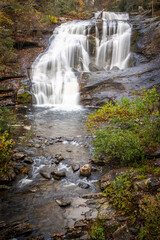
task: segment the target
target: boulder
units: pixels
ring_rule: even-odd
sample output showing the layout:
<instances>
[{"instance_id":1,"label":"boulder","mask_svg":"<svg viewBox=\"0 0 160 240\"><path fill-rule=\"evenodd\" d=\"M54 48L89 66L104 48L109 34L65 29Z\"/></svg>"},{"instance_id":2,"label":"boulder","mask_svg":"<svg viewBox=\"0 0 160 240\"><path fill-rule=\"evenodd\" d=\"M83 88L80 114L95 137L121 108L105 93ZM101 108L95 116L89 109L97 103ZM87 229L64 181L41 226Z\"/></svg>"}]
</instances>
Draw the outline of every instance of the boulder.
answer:
<instances>
[{"instance_id":1,"label":"boulder","mask_svg":"<svg viewBox=\"0 0 160 240\"><path fill-rule=\"evenodd\" d=\"M134 237L130 232L127 225L125 224L119 227L118 228L112 235L114 240L131 240L135 239Z\"/></svg>"},{"instance_id":2,"label":"boulder","mask_svg":"<svg viewBox=\"0 0 160 240\"><path fill-rule=\"evenodd\" d=\"M90 185L84 182L81 182L77 185L80 187L84 189L90 188L89 187Z\"/></svg>"},{"instance_id":3,"label":"boulder","mask_svg":"<svg viewBox=\"0 0 160 240\"><path fill-rule=\"evenodd\" d=\"M16 153L14 153L13 156L13 160L20 160L24 159L25 156L24 153L18 152Z\"/></svg>"},{"instance_id":4,"label":"boulder","mask_svg":"<svg viewBox=\"0 0 160 240\"><path fill-rule=\"evenodd\" d=\"M147 178L149 179L145 180L145 183L149 191L155 191L159 189L160 187L160 178L156 177L152 177L154 178Z\"/></svg>"},{"instance_id":5,"label":"boulder","mask_svg":"<svg viewBox=\"0 0 160 240\"><path fill-rule=\"evenodd\" d=\"M58 171L59 170L55 170L50 173L53 175L54 179L59 180L62 178L66 177L66 172L62 170Z\"/></svg>"},{"instance_id":6,"label":"boulder","mask_svg":"<svg viewBox=\"0 0 160 240\"><path fill-rule=\"evenodd\" d=\"M87 177L91 175L91 166L88 164L86 164L80 168L80 175Z\"/></svg>"},{"instance_id":7,"label":"boulder","mask_svg":"<svg viewBox=\"0 0 160 240\"><path fill-rule=\"evenodd\" d=\"M73 167L72 168L73 172L75 172L79 170L80 169L80 165L79 164L75 164L71 166Z\"/></svg>"},{"instance_id":8,"label":"boulder","mask_svg":"<svg viewBox=\"0 0 160 240\"><path fill-rule=\"evenodd\" d=\"M58 198L56 201L59 206L61 207L65 207L70 205L71 203L72 202L68 199L62 199L58 200Z\"/></svg>"},{"instance_id":9,"label":"boulder","mask_svg":"<svg viewBox=\"0 0 160 240\"><path fill-rule=\"evenodd\" d=\"M21 171L22 174L28 174L30 170L30 167L24 167Z\"/></svg>"},{"instance_id":10,"label":"boulder","mask_svg":"<svg viewBox=\"0 0 160 240\"><path fill-rule=\"evenodd\" d=\"M53 163L51 167L50 168L46 167L42 168L40 171L41 176L42 176L46 179L50 180L51 179L51 175L54 170L55 170L56 164Z\"/></svg>"},{"instance_id":11,"label":"boulder","mask_svg":"<svg viewBox=\"0 0 160 240\"><path fill-rule=\"evenodd\" d=\"M25 157L24 159L24 163L28 164L32 164L33 162L33 160L31 159L29 159Z\"/></svg>"},{"instance_id":12,"label":"boulder","mask_svg":"<svg viewBox=\"0 0 160 240\"><path fill-rule=\"evenodd\" d=\"M112 220L114 219L116 211L110 206L109 202L104 202L100 207L98 211L98 217L99 219Z\"/></svg>"},{"instance_id":13,"label":"boulder","mask_svg":"<svg viewBox=\"0 0 160 240\"><path fill-rule=\"evenodd\" d=\"M14 168L15 173L18 174L19 174L24 167L24 164L19 162L14 162L13 166Z\"/></svg>"},{"instance_id":14,"label":"boulder","mask_svg":"<svg viewBox=\"0 0 160 240\"><path fill-rule=\"evenodd\" d=\"M64 158L61 154L56 154L55 157L57 160L59 162L65 159Z\"/></svg>"},{"instance_id":15,"label":"boulder","mask_svg":"<svg viewBox=\"0 0 160 240\"><path fill-rule=\"evenodd\" d=\"M49 172L42 170L40 172L41 176L45 178L46 179L50 180L51 179L51 175L50 172Z\"/></svg>"}]
</instances>

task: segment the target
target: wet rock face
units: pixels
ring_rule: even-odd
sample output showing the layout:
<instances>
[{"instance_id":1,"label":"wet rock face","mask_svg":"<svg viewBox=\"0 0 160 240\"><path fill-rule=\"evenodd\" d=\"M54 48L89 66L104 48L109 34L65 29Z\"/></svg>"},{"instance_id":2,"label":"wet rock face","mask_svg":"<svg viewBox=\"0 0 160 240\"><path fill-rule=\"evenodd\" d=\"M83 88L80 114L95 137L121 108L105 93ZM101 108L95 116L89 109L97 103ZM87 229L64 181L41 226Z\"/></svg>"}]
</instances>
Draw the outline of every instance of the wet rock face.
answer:
<instances>
[{"instance_id":1,"label":"wet rock face","mask_svg":"<svg viewBox=\"0 0 160 240\"><path fill-rule=\"evenodd\" d=\"M147 26L144 32L144 34L142 40L143 44L142 47L142 51L147 57L152 58L156 56L160 53L160 21L156 22L155 22L148 25Z\"/></svg>"},{"instance_id":2,"label":"wet rock face","mask_svg":"<svg viewBox=\"0 0 160 240\"><path fill-rule=\"evenodd\" d=\"M160 68L159 70L160 62L160 57L157 58L147 63L144 63L134 67L123 70L106 71L83 73L81 80L81 101L82 105L87 106L102 106L106 102L110 101L115 102L115 100L121 100L121 97L133 99L133 90L138 91L144 87L147 89L151 88L155 86L159 92L160 90L159 82L160 80Z\"/></svg>"},{"instance_id":3,"label":"wet rock face","mask_svg":"<svg viewBox=\"0 0 160 240\"><path fill-rule=\"evenodd\" d=\"M18 220L13 221L15 222L9 223L5 223L4 221L0 222L0 227L1 231L0 233L0 237L3 237L0 239L12 239L14 235L15 236L16 236L28 234L32 232L32 226L30 224L28 219L22 219Z\"/></svg>"}]
</instances>

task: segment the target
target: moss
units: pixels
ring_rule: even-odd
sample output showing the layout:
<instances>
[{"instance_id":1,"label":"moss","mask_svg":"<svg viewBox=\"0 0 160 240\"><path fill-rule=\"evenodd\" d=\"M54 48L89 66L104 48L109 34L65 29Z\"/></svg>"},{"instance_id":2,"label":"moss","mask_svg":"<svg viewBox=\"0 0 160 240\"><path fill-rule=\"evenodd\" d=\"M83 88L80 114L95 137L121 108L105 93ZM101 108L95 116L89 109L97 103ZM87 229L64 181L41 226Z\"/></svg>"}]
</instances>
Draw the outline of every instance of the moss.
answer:
<instances>
[{"instance_id":1,"label":"moss","mask_svg":"<svg viewBox=\"0 0 160 240\"><path fill-rule=\"evenodd\" d=\"M32 99L31 95L27 92L23 92L25 93L19 94L17 96L17 104L27 104L31 103L31 99Z\"/></svg>"},{"instance_id":2,"label":"moss","mask_svg":"<svg viewBox=\"0 0 160 240\"><path fill-rule=\"evenodd\" d=\"M136 52L137 50L137 44L136 44L138 39L140 36L140 34L138 30L134 30L133 34L132 32L131 43L131 50L132 52Z\"/></svg>"}]
</instances>

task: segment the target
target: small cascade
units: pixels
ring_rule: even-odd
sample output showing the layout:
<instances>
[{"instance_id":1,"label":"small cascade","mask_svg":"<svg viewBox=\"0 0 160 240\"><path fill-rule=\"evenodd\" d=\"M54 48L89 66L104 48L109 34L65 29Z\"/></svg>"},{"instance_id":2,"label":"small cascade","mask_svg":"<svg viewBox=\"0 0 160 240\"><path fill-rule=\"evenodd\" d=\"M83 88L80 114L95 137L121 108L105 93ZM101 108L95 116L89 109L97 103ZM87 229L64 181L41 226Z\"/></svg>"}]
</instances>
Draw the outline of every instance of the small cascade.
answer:
<instances>
[{"instance_id":1,"label":"small cascade","mask_svg":"<svg viewBox=\"0 0 160 240\"><path fill-rule=\"evenodd\" d=\"M130 46L131 28L127 21L128 19L129 21L129 15L125 13L124 13L103 12L102 15L103 22L102 27L102 36L100 41L99 37L99 33L97 30L96 37L98 45L96 49L96 65L97 65L104 68L105 69L111 69L115 66L119 68L120 69L124 69L128 67L128 65L130 54ZM94 16L98 17L100 13L99 13Z\"/></svg>"},{"instance_id":2,"label":"small cascade","mask_svg":"<svg viewBox=\"0 0 160 240\"><path fill-rule=\"evenodd\" d=\"M36 105L48 105L75 106L79 104L79 85L77 80L78 76L78 72L86 71L90 71L90 63L94 63L102 69L110 70L115 66L121 69L128 67L128 65L130 54L130 44L131 28L127 21L129 18L128 14L122 13L102 12L102 20L98 19L101 12L97 12L94 19L83 21L76 21L65 23L55 29L49 48L41 55L37 58L32 67L32 79L33 85L32 90L36 100ZM94 49L95 47L95 55L90 56L91 44L89 40L90 36L95 38Z\"/></svg>"}]
</instances>

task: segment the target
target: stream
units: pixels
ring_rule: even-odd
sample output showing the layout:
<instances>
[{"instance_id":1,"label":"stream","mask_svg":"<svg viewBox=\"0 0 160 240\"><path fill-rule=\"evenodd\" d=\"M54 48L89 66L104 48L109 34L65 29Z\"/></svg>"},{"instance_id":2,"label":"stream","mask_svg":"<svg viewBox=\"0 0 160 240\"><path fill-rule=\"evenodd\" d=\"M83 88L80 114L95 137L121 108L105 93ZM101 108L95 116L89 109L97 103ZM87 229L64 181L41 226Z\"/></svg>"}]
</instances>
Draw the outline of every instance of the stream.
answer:
<instances>
[{"instance_id":1,"label":"stream","mask_svg":"<svg viewBox=\"0 0 160 240\"><path fill-rule=\"evenodd\" d=\"M18 149L26 155L28 159L32 159L33 163L27 177L20 176L15 185L7 192L1 196L1 201L2 211L1 220L11 225L17 221L22 223L26 222L32 226L32 231L15 239L29 239L32 237L43 237L43 239L49 239L54 234L60 233L65 234L67 230L66 229L72 228L77 221L85 218L85 214L89 213L91 217L95 217L97 213L93 206L85 204L87 200L83 198L84 194L99 192L98 178L102 175L102 167L93 166L92 173L88 178L80 176L79 170L73 173L72 166L79 163L82 167L85 163L90 163L93 157L91 151L91 136L89 136L85 126L86 115L91 111L82 108L72 111L66 111L57 109L54 107L33 107L27 111L27 124L31 124L34 135L25 147L19 146ZM50 169L56 161L55 157L57 154L62 156L63 160L56 164L56 170L63 170L66 172L66 177L60 180L54 180L54 178L48 180L41 176L40 171L42 168ZM71 205L66 207L60 207L55 200L60 200L64 198L71 201ZM26 110L23 108L23 115Z\"/></svg>"}]
</instances>

